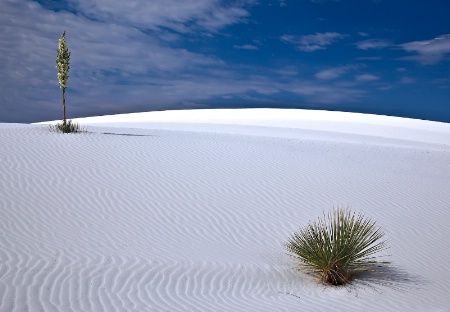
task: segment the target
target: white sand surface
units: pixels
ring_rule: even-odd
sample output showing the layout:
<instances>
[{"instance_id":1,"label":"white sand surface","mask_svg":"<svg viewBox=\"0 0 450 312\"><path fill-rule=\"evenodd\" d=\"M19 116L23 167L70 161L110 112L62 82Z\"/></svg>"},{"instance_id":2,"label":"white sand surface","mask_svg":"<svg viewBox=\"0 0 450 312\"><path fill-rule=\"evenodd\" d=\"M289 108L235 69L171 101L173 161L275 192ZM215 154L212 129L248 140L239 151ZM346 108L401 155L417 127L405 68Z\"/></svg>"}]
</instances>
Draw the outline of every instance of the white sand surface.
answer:
<instances>
[{"instance_id":1,"label":"white sand surface","mask_svg":"<svg viewBox=\"0 0 450 312\"><path fill-rule=\"evenodd\" d=\"M50 132L45 124L0 124L0 311L441 311L450 312L450 124L393 117L349 113L282 109L231 109L154 112L78 119L90 132L79 134L61 134ZM283 245L292 233L337 206L348 206L375 220L384 229L390 248L380 254L391 263L383 272L366 276L347 287L322 286L313 277L292 268L296 265L286 254Z\"/></svg>"}]
</instances>

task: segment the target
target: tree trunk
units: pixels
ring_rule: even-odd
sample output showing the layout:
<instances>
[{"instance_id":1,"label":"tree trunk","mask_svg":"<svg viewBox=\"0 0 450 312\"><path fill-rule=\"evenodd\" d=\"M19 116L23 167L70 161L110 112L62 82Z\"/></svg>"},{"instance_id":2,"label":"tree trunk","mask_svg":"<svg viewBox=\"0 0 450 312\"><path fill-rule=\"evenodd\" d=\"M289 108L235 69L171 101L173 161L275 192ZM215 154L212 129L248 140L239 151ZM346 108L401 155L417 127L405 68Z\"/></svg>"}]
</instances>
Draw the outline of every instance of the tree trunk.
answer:
<instances>
[{"instance_id":1,"label":"tree trunk","mask_svg":"<svg viewBox=\"0 0 450 312\"><path fill-rule=\"evenodd\" d=\"M66 112L65 97L65 88L63 88L62 90L62 94L63 110L63 123L65 126L66 122Z\"/></svg>"}]
</instances>

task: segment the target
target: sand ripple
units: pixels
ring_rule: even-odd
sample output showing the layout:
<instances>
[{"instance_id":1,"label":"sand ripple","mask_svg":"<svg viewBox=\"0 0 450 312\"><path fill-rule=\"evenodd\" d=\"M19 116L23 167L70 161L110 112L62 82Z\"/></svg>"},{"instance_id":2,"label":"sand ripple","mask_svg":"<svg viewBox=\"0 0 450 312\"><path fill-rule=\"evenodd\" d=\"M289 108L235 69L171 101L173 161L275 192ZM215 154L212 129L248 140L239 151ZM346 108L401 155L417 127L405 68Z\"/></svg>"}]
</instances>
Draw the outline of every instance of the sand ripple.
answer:
<instances>
[{"instance_id":1,"label":"sand ripple","mask_svg":"<svg viewBox=\"0 0 450 312\"><path fill-rule=\"evenodd\" d=\"M48 132L46 126L0 125L0 311L326 311L400 311L424 311L450 306L448 298L450 273L441 270L448 261L447 239L450 235L450 192L450 151L440 147L434 150L407 148L390 144L366 145L344 141L335 141L157 130L133 131L146 136L118 136L101 134L115 130L90 128L91 133L76 135L60 135ZM282 244L292 232L335 205L347 205L364 211L382 224L390 240L392 260L406 271L410 279L387 280L381 277L371 286L360 285L354 289L325 289L308 276L293 270L293 265L285 255ZM391 291L394 283L409 291Z\"/></svg>"}]
</instances>

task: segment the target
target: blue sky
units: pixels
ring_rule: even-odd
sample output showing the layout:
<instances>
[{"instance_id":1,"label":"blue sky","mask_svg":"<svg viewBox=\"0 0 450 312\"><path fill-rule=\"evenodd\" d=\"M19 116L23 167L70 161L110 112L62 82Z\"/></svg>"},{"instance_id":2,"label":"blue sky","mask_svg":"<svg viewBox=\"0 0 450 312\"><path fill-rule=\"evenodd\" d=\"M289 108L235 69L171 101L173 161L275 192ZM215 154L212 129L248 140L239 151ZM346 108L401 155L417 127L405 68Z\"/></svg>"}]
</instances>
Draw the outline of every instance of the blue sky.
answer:
<instances>
[{"instance_id":1,"label":"blue sky","mask_svg":"<svg viewBox=\"0 0 450 312\"><path fill-rule=\"evenodd\" d=\"M268 107L318 109L371 113L450 122L450 1L446 0L228 0L79 0L55 1L1 0L0 5L0 122L35 122L62 118L61 96L55 63L58 40L64 30L71 55L69 79L66 93L68 118L157 110L205 108Z\"/></svg>"}]
</instances>

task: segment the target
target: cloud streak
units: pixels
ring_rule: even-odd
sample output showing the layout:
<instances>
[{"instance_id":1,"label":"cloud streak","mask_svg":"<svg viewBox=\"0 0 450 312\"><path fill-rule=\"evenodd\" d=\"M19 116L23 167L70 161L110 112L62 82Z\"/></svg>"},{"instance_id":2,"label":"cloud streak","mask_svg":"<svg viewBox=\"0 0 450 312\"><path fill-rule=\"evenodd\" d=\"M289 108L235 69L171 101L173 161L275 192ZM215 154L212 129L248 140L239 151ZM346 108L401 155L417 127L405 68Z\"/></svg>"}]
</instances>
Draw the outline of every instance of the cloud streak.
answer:
<instances>
[{"instance_id":1,"label":"cloud streak","mask_svg":"<svg viewBox=\"0 0 450 312\"><path fill-rule=\"evenodd\" d=\"M438 63L445 59L448 54L450 54L450 34L446 34L430 40L415 41L401 44L393 44L390 40L382 39L369 39L357 42L355 44L357 48L362 50L381 49L388 48L388 47L400 49L408 53L415 54L400 58L400 59L414 61L418 62L424 65L429 65Z\"/></svg>"},{"instance_id":2,"label":"cloud streak","mask_svg":"<svg viewBox=\"0 0 450 312\"><path fill-rule=\"evenodd\" d=\"M315 74L315 77L321 80L331 80L339 78L343 75L352 70L355 70L362 66L356 65L346 65L348 66L344 66L329 68L324 69L320 71Z\"/></svg>"},{"instance_id":3,"label":"cloud streak","mask_svg":"<svg viewBox=\"0 0 450 312\"><path fill-rule=\"evenodd\" d=\"M295 45L298 50L306 52L313 52L319 50L324 50L328 46L332 44L338 40L347 37L347 35L334 32L326 32L324 33L317 33L310 35L297 36L289 35L283 35L281 38L282 41L286 43Z\"/></svg>"},{"instance_id":4,"label":"cloud streak","mask_svg":"<svg viewBox=\"0 0 450 312\"><path fill-rule=\"evenodd\" d=\"M273 27L271 14L275 9L285 13L287 8L280 8L278 0L271 1L272 5L252 0L159 0L105 1L69 0L69 6L64 2L40 1L16 0L0 2L0 43L0 122L33 122L61 118L61 91L58 85L55 63L57 43L62 31L66 30L68 47L71 53L71 69L67 92L68 118L85 116L168 109L205 108L226 105L232 107L270 103L300 107L354 103L379 91L376 87L387 83L389 71L378 67L384 61L370 63L362 50L380 49L390 41L379 39L362 41L353 45L343 41L349 32L319 32L303 35L281 35L289 32L288 27ZM442 38L388 46L382 59L398 62L398 53L410 54L407 59L422 62L442 61L447 55L447 34ZM403 88L412 81L421 81L412 73L396 76L391 82ZM325 53L312 53L328 49L343 42L332 57L324 57ZM266 9L266 20L255 15ZM289 8L296 6L295 2L286 2ZM303 52L300 57L293 48ZM267 34L269 24L273 33ZM250 10L258 5L258 10Z\"/></svg>"},{"instance_id":5,"label":"cloud streak","mask_svg":"<svg viewBox=\"0 0 450 312\"><path fill-rule=\"evenodd\" d=\"M235 50L236 49L249 50L258 50L259 48L257 46L248 44L243 44L245 45L234 45Z\"/></svg>"},{"instance_id":6,"label":"cloud streak","mask_svg":"<svg viewBox=\"0 0 450 312\"><path fill-rule=\"evenodd\" d=\"M360 82L367 82L376 81L380 79L381 78L377 76L372 74L361 74L356 76L356 80Z\"/></svg>"},{"instance_id":7,"label":"cloud streak","mask_svg":"<svg viewBox=\"0 0 450 312\"><path fill-rule=\"evenodd\" d=\"M89 18L97 20L129 25L143 29L153 29L164 28L181 33L188 33L199 30L210 32L215 32L227 26L237 23L244 22L249 13L245 6L253 4L253 0L232 1L225 5L223 1L215 0L178 1L176 0L154 0L150 1L144 0L122 1L96 0L97 1L85 0L69 0L72 7Z\"/></svg>"},{"instance_id":8,"label":"cloud streak","mask_svg":"<svg viewBox=\"0 0 450 312\"><path fill-rule=\"evenodd\" d=\"M408 56L403 59L417 61L423 64L434 64L439 62L443 60L450 52L450 34L446 34L430 40L417 41L406 43L399 45L404 51L411 53L416 53L416 55Z\"/></svg>"},{"instance_id":9,"label":"cloud streak","mask_svg":"<svg viewBox=\"0 0 450 312\"><path fill-rule=\"evenodd\" d=\"M388 47L392 45L392 44L389 40L381 39L368 39L366 40L360 41L355 44L356 45L358 49L366 50L373 49L380 49Z\"/></svg>"},{"instance_id":10,"label":"cloud streak","mask_svg":"<svg viewBox=\"0 0 450 312\"><path fill-rule=\"evenodd\" d=\"M298 96L297 100L312 103L335 103L343 99L352 100L360 91L354 89L326 86L321 83L296 79L297 71L290 68L288 79L285 71L249 66L233 65L211 54L204 54L177 47L179 38L171 36L163 29L148 30L144 31L128 24L128 11L120 12L110 23L96 20L91 16L74 12L49 10L34 2L21 0L14 2L1 2L0 7L2 14L0 39L2 43L0 60L1 116L8 116L9 120L38 121L60 118L60 91L57 82L55 64L57 42L63 30L67 30L67 41L71 57L71 68L67 91L68 117L166 109L184 108L187 102L192 107L204 107L209 100L228 96L244 99L259 97L262 102L276 101L280 94L289 93ZM185 30L177 25L183 21L187 24L196 22L196 27L203 27L202 31L217 30L227 23L221 22L212 27L203 25L197 12L191 20L186 15L178 16L175 8L168 8L174 15L174 21L162 20L158 25L175 25L173 29ZM304 38L302 43L326 46L342 35L319 34ZM231 8L213 9L205 2L187 1L194 6L203 4L204 12L220 12ZM241 45L234 48L252 50L259 47L251 45ZM237 22L246 14L242 13L227 20ZM13 103L22 103L20 109ZM108 12L113 13L116 9L110 8ZM139 16L136 23L141 24ZM95 8L93 12L101 11Z\"/></svg>"}]
</instances>

